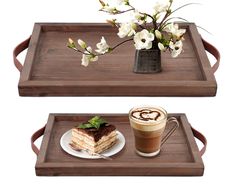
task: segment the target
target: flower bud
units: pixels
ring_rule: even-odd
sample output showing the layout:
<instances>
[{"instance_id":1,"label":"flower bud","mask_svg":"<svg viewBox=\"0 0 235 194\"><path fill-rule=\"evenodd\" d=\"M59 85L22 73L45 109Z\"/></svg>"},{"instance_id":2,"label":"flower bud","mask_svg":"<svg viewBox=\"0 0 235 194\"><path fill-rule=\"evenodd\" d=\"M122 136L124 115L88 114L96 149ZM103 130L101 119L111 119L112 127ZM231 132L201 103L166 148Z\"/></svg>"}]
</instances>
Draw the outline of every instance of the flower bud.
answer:
<instances>
[{"instance_id":1,"label":"flower bud","mask_svg":"<svg viewBox=\"0 0 235 194\"><path fill-rule=\"evenodd\" d=\"M111 19L113 20L107 20L105 21L113 26L116 26L116 19Z\"/></svg>"},{"instance_id":2,"label":"flower bud","mask_svg":"<svg viewBox=\"0 0 235 194\"><path fill-rule=\"evenodd\" d=\"M129 5L129 0L117 0L117 4L120 5Z\"/></svg>"},{"instance_id":3,"label":"flower bud","mask_svg":"<svg viewBox=\"0 0 235 194\"><path fill-rule=\"evenodd\" d=\"M159 42L158 44L158 48L162 51L166 51L164 50L166 49L163 44Z\"/></svg>"},{"instance_id":4,"label":"flower bud","mask_svg":"<svg viewBox=\"0 0 235 194\"><path fill-rule=\"evenodd\" d=\"M76 46L74 42L70 37L68 40L68 45L67 46L72 49L75 49L76 47Z\"/></svg>"},{"instance_id":5,"label":"flower bud","mask_svg":"<svg viewBox=\"0 0 235 194\"><path fill-rule=\"evenodd\" d=\"M157 39L161 39L162 37L162 35L160 31L159 30L155 30L155 37L156 35Z\"/></svg>"},{"instance_id":6,"label":"flower bud","mask_svg":"<svg viewBox=\"0 0 235 194\"><path fill-rule=\"evenodd\" d=\"M81 48L85 49L87 46L85 42L83 40L79 39L78 40L78 44L79 44Z\"/></svg>"},{"instance_id":7,"label":"flower bud","mask_svg":"<svg viewBox=\"0 0 235 194\"><path fill-rule=\"evenodd\" d=\"M130 5L129 2L129 0L124 0L124 5Z\"/></svg>"},{"instance_id":8,"label":"flower bud","mask_svg":"<svg viewBox=\"0 0 235 194\"><path fill-rule=\"evenodd\" d=\"M70 38L68 39L69 43L70 44L74 44L74 41Z\"/></svg>"},{"instance_id":9,"label":"flower bud","mask_svg":"<svg viewBox=\"0 0 235 194\"><path fill-rule=\"evenodd\" d=\"M132 29L135 30L137 29L137 25L134 23L132 23Z\"/></svg>"},{"instance_id":10,"label":"flower bud","mask_svg":"<svg viewBox=\"0 0 235 194\"><path fill-rule=\"evenodd\" d=\"M101 0L99 0L100 4L104 7L106 4Z\"/></svg>"}]
</instances>

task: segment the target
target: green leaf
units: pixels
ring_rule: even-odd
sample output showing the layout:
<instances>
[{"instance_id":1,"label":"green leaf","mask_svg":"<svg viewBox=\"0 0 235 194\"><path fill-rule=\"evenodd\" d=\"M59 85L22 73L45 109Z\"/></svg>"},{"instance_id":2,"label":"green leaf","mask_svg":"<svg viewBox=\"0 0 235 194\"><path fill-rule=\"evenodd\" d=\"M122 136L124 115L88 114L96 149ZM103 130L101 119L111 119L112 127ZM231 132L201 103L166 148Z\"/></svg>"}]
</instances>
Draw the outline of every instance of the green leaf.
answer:
<instances>
[{"instance_id":1,"label":"green leaf","mask_svg":"<svg viewBox=\"0 0 235 194\"><path fill-rule=\"evenodd\" d=\"M98 129L99 129L101 125L106 123L106 121L100 117L98 116L96 116L92 118L87 122L89 123L94 127Z\"/></svg>"},{"instance_id":2,"label":"green leaf","mask_svg":"<svg viewBox=\"0 0 235 194\"><path fill-rule=\"evenodd\" d=\"M86 129L94 127L89 123L82 123L84 124L80 124L78 127L82 129Z\"/></svg>"},{"instance_id":3,"label":"green leaf","mask_svg":"<svg viewBox=\"0 0 235 194\"><path fill-rule=\"evenodd\" d=\"M80 128L85 129L94 128L99 129L100 127L101 126L107 123L105 120L98 116L96 116L94 117L89 120L88 121L87 123L83 123L78 126Z\"/></svg>"},{"instance_id":4,"label":"green leaf","mask_svg":"<svg viewBox=\"0 0 235 194\"><path fill-rule=\"evenodd\" d=\"M76 48L76 47L75 43L69 43L68 42L67 47L72 49Z\"/></svg>"}]
</instances>

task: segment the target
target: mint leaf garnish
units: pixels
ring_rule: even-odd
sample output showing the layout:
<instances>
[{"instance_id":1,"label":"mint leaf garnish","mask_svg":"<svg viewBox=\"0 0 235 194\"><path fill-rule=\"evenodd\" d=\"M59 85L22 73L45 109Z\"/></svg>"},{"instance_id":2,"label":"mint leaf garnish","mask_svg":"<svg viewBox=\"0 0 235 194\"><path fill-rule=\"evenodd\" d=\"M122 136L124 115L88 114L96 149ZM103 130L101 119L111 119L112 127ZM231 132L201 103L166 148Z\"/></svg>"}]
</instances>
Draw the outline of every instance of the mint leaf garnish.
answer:
<instances>
[{"instance_id":1,"label":"mint leaf garnish","mask_svg":"<svg viewBox=\"0 0 235 194\"><path fill-rule=\"evenodd\" d=\"M82 129L86 129L94 127L89 123L83 123L85 124L80 124L78 127Z\"/></svg>"},{"instance_id":2,"label":"mint leaf garnish","mask_svg":"<svg viewBox=\"0 0 235 194\"><path fill-rule=\"evenodd\" d=\"M78 127L83 129L96 128L98 130L100 127L101 126L105 124L107 124L107 122L105 120L98 116L96 116L94 117L89 120L88 121L87 123L83 123L78 126Z\"/></svg>"},{"instance_id":3,"label":"mint leaf garnish","mask_svg":"<svg viewBox=\"0 0 235 194\"><path fill-rule=\"evenodd\" d=\"M89 123L95 127L96 129L100 129L99 128L101 125L106 123L106 121L100 117L98 116L96 116L92 118L87 122Z\"/></svg>"}]
</instances>

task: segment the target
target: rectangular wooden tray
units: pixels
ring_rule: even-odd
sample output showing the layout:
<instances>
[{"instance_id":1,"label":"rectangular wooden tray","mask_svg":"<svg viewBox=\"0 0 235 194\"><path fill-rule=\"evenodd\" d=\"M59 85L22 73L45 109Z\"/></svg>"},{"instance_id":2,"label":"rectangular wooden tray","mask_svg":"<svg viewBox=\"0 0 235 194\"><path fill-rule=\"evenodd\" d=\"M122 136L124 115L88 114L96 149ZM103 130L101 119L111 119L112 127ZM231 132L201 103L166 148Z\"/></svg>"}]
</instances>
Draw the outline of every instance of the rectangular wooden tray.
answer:
<instances>
[{"instance_id":1,"label":"rectangular wooden tray","mask_svg":"<svg viewBox=\"0 0 235 194\"><path fill-rule=\"evenodd\" d=\"M180 124L180 126L164 145L159 156L151 158L145 158L137 155L134 150L134 139L127 114L101 114L105 119L116 126L119 131L123 134L126 140L126 144L122 151L111 157L114 159L110 161L102 159L91 160L87 159L81 159L70 155L63 151L60 145L60 139L63 134L77 124L86 120L95 115L83 114L50 114L46 127L40 150L35 151L37 152L38 156L35 168L37 176L80 175L153 175L176 176L203 176L204 168L203 162L194 138L190 124L188 122L185 114L172 114L168 115L176 117ZM34 135L38 135L38 131Z\"/></svg>"},{"instance_id":2,"label":"rectangular wooden tray","mask_svg":"<svg viewBox=\"0 0 235 194\"><path fill-rule=\"evenodd\" d=\"M121 41L117 34L117 29L107 24L86 24L88 23L72 24L36 23L30 40L26 41L22 46L29 46L24 66L17 64L17 68L22 70L18 86L20 96L215 96L217 88L216 80L205 50L205 45L197 31L195 24L191 23L187 23L181 24L181 27L186 29L184 45L184 52L177 58L171 58L169 53L162 53L162 64L163 72L156 74L139 74L133 73L133 69L135 50L133 43L130 42L123 45L110 54L101 57L98 61L91 64L87 67L81 66L81 55L71 50L66 47L69 36L75 40L79 38L85 40L87 44L95 48L103 35L110 45L115 45ZM20 49L18 46L18 54Z\"/></svg>"}]
</instances>

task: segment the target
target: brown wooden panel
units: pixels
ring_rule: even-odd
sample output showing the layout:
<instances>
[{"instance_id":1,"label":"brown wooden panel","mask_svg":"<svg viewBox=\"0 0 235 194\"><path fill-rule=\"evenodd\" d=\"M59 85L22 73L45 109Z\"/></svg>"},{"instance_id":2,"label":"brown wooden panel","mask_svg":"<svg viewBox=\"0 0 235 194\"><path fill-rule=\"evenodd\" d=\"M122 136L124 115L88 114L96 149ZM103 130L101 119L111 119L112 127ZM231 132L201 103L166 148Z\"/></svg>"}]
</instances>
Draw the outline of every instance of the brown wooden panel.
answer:
<instances>
[{"instance_id":1,"label":"brown wooden panel","mask_svg":"<svg viewBox=\"0 0 235 194\"><path fill-rule=\"evenodd\" d=\"M169 53L162 53L162 65L163 71L158 74L136 74L132 72L134 60L135 50L134 45L130 42L123 45L111 53L101 57L97 62L93 62L87 67L81 66L81 55L67 48L66 44L69 36L75 40L79 38L86 40L87 44L95 48L95 44L100 41L101 37L104 36L110 45L114 45L121 41L116 34L118 30L106 24L35 24L33 33L19 84L19 93L23 96L117 96L194 96L213 96L216 92L216 82L213 74L210 69L210 64L201 40L196 28L194 24L188 23L181 26L187 29L184 44L184 51L178 58L172 59ZM84 82L89 82L89 87L83 88L82 86ZM127 87L130 82L135 83L136 81L140 82L130 87ZM98 87L97 86L101 88L101 91L93 89ZM58 85L64 86L59 89ZM141 87L141 93L138 87ZM172 87L171 91L168 87Z\"/></svg>"},{"instance_id":2,"label":"brown wooden panel","mask_svg":"<svg viewBox=\"0 0 235 194\"><path fill-rule=\"evenodd\" d=\"M172 114L169 116L174 116L178 119L180 126L170 139L164 145L159 156L152 158L145 158L137 155L134 150L134 140L131 128L130 127L128 119L128 115L122 114L116 114L110 115L106 114L102 115L107 121L116 125L117 129L122 132L126 140L126 144L123 150L116 155L112 156L113 160L112 161L108 161L101 159L94 160L82 159L72 156L64 152L60 146L59 142L62 135L76 124L85 120L86 120L92 116L88 114L51 114L49 118L45 133L36 165L36 174L45 176L52 175L180 175L203 175L204 168L203 163L198 151L192 132L185 115L183 114Z\"/></svg>"}]
</instances>

